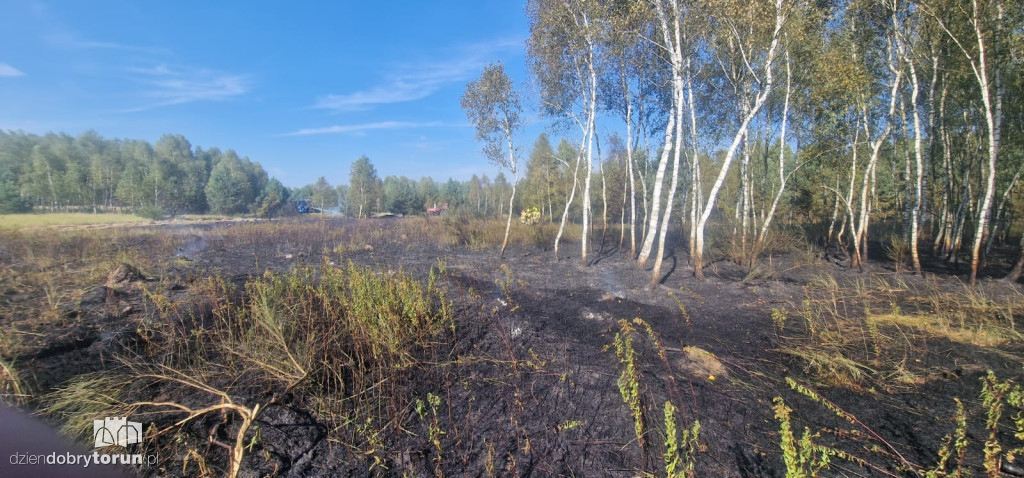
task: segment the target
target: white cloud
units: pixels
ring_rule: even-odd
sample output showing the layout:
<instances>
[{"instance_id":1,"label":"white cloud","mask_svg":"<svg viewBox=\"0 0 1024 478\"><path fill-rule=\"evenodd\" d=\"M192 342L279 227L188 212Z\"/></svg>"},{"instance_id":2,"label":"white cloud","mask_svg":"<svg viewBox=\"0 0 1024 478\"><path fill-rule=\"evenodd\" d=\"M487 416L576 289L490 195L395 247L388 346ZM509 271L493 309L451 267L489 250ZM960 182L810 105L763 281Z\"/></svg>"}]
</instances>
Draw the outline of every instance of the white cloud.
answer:
<instances>
[{"instance_id":1,"label":"white cloud","mask_svg":"<svg viewBox=\"0 0 1024 478\"><path fill-rule=\"evenodd\" d=\"M203 68L191 69L160 65L150 68L131 68L127 70L133 74L136 81L148 85L149 89L143 92L145 96L155 98L158 102L131 109L124 112L133 112L165 106L201 101L220 101L243 95L250 91L252 82L249 75L231 74Z\"/></svg>"},{"instance_id":2,"label":"white cloud","mask_svg":"<svg viewBox=\"0 0 1024 478\"><path fill-rule=\"evenodd\" d=\"M437 89L436 85L429 85L411 84L399 81L386 86L376 87L368 90L339 95L329 95L319 98L313 106L315 108L345 110L356 110L365 109L371 105L397 103L417 100L433 94Z\"/></svg>"},{"instance_id":3,"label":"white cloud","mask_svg":"<svg viewBox=\"0 0 1024 478\"><path fill-rule=\"evenodd\" d=\"M5 63L0 63L0 77L14 77L23 76L24 74L23 72Z\"/></svg>"},{"instance_id":4,"label":"white cloud","mask_svg":"<svg viewBox=\"0 0 1024 478\"><path fill-rule=\"evenodd\" d=\"M139 53L156 54L169 54L173 52L168 48L155 46L135 45L114 42L89 40L81 38L76 34L62 27L52 27L51 31L43 36L43 39L50 44L59 48L76 49L86 49L113 50Z\"/></svg>"},{"instance_id":5,"label":"white cloud","mask_svg":"<svg viewBox=\"0 0 1024 478\"><path fill-rule=\"evenodd\" d=\"M336 125L325 127L304 129L283 135L286 136L300 136L326 134L348 134L361 135L370 130L393 129L409 129L429 127L459 127L465 125L459 124L439 122L419 122L397 121L384 121L378 122L343 125Z\"/></svg>"},{"instance_id":6,"label":"white cloud","mask_svg":"<svg viewBox=\"0 0 1024 478\"><path fill-rule=\"evenodd\" d=\"M387 75L380 86L344 94L330 94L317 99L313 107L321 109L344 110L360 110L369 108L375 105L414 101L430 96L446 85L468 80L478 73L488 62L493 61L495 56L504 51L521 48L522 41L506 39L462 48L450 59L411 63L398 68L396 72Z\"/></svg>"}]
</instances>

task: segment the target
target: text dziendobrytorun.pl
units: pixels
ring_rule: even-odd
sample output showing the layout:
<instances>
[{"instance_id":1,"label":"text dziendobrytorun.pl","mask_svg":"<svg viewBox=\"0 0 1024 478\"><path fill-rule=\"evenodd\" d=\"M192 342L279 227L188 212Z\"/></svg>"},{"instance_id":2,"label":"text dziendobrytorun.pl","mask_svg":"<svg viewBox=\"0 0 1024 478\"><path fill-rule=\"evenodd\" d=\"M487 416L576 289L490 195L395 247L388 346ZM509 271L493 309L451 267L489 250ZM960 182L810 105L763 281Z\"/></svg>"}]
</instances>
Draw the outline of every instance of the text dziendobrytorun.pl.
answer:
<instances>
[{"instance_id":1,"label":"text dziendobrytorun.pl","mask_svg":"<svg viewBox=\"0 0 1024 478\"><path fill-rule=\"evenodd\" d=\"M79 465L86 467L93 465L115 465L119 464L132 465L154 465L158 458L154 455L130 454L102 454L96 451L91 454L73 453L68 452L62 453L54 453L45 454L16 453L11 455L9 463L13 465Z\"/></svg>"}]
</instances>

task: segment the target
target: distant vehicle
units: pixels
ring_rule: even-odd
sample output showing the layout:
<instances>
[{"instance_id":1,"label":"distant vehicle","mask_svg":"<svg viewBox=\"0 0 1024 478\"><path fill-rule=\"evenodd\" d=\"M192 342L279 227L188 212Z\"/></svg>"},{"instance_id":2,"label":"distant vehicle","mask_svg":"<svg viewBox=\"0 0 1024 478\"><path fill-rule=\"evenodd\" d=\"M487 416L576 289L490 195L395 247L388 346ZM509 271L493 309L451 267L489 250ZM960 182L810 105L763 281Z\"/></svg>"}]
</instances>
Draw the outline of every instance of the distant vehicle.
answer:
<instances>
[{"instance_id":1,"label":"distant vehicle","mask_svg":"<svg viewBox=\"0 0 1024 478\"><path fill-rule=\"evenodd\" d=\"M300 214L315 213L322 213L322 210L313 206L311 199L298 199L296 200L292 200L293 205Z\"/></svg>"},{"instance_id":2,"label":"distant vehicle","mask_svg":"<svg viewBox=\"0 0 1024 478\"><path fill-rule=\"evenodd\" d=\"M440 208L436 202L432 208L427 208L426 213L427 216L442 216L447 212L448 208L448 203L442 203Z\"/></svg>"}]
</instances>

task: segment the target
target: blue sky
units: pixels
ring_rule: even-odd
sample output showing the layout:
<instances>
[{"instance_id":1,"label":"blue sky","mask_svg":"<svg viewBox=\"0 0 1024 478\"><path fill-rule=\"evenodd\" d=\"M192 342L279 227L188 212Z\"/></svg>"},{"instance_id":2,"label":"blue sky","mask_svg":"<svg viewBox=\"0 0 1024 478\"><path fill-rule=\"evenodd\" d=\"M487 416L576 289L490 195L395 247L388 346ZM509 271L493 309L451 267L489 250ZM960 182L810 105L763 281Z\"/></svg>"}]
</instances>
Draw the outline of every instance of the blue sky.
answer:
<instances>
[{"instance_id":1,"label":"blue sky","mask_svg":"<svg viewBox=\"0 0 1024 478\"><path fill-rule=\"evenodd\" d=\"M526 85L525 48L528 26L522 3L507 1L313 2L99 1L5 2L0 24L0 128L34 133L63 132L76 135L91 128L107 138L137 138L154 142L164 133L181 133L196 146L230 148L258 162L288 186L301 186L324 174L332 184L346 183L350 164L361 155L368 155L381 175L467 179L474 173L492 175L498 170L486 163L458 101L465 87L489 62L502 61L515 81ZM526 154L541 126L528 111L532 124L519 140Z\"/></svg>"}]
</instances>

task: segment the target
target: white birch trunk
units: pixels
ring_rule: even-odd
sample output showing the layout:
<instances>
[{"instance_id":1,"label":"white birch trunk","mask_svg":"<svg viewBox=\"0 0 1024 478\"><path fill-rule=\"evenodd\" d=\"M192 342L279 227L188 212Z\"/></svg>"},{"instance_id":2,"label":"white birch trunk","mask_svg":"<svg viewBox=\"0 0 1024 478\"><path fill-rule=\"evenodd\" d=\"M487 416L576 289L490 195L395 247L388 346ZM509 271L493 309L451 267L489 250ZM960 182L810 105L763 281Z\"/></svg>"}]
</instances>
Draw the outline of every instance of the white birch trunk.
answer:
<instances>
[{"instance_id":1,"label":"white birch trunk","mask_svg":"<svg viewBox=\"0 0 1024 478\"><path fill-rule=\"evenodd\" d=\"M578 187L578 175L579 167L583 157L582 151L577 152L577 158L573 172L573 186L568 197L564 208L559 227L554 243L554 254L556 263L559 259L558 252L561 238L563 234L567 220L569 211L575 197L575 193ZM563 163L568 167L568 164Z\"/></svg>"},{"instance_id":2,"label":"white birch trunk","mask_svg":"<svg viewBox=\"0 0 1024 478\"><path fill-rule=\"evenodd\" d=\"M677 129L681 129L676 124L676 114L671 114L666 126L664 144L655 178L651 209L647 217L648 222L641 250L636 262L640 268L645 266L651 254L659 223L661 211L661 199L665 173ZM664 42L663 47L669 51L674 79L682 67L681 47L675 40L673 32L678 31L678 24L681 13L679 9L677 0L672 0L672 9L671 14L674 28L670 29L667 15L660 1L654 2ZM670 209L671 204L665 208Z\"/></svg>"},{"instance_id":3,"label":"white birch trunk","mask_svg":"<svg viewBox=\"0 0 1024 478\"><path fill-rule=\"evenodd\" d=\"M630 258L636 257L636 226L637 222L636 217L637 212L636 201L636 192L633 151L632 124L632 101L628 82L626 79L625 69L623 67L622 74L623 91L626 109L625 113L626 133L626 146L627 160L630 213Z\"/></svg>"},{"instance_id":4,"label":"white birch trunk","mask_svg":"<svg viewBox=\"0 0 1024 478\"><path fill-rule=\"evenodd\" d=\"M677 189L682 149L683 99L683 92L682 75L677 72L673 76L673 103L672 114L677 117L676 122L679 127L674 139L673 154L674 159L672 175L666 204L658 239L658 248L654 263L650 285L655 288L661 281L661 270L664 258L664 253L673 207L672 207ZM677 23L676 35L678 40L680 34Z\"/></svg>"},{"instance_id":5,"label":"white birch trunk","mask_svg":"<svg viewBox=\"0 0 1024 478\"><path fill-rule=\"evenodd\" d=\"M917 74L912 59L906 55L906 61L909 68L909 74L912 86L911 101L914 130L915 173L914 190L914 201L911 211L911 232L910 237L911 257L914 270L918 275L922 272L918 246L919 238L920 219L922 207L924 172L923 147L923 133L918 108L919 86Z\"/></svg>"},{"instance_id":6,"label":"white birch trunk","mask_svg":"<svg viewBox=\"0 0 1024 478\"><path fill-rule=\"evenodd\" d=\"M513 212L513 207L519 178L518 177L517 159L515 157L515 151L512 140L512 131L511 127L506 118L505 129L509 158L509 162L508 167L513 176L512 190L509 200L509 207L505 231L501 250L499 255L499 259L503 259L508 243Z\"/></svg>"},{"instance_id":7,"label":"white birch trunk","mask_svg":"<svg viewBox=\"0 0 1024 478\"><path fill-rule=\"evenodd\" d=\"M748 128L750 123L759 112L765 101L772 91L773 83L773 65L780 39L780 34L785 18L783 11L783 0L775 0L775 24L770 44L764 60L765 69L764 78L764 86L755 99L754 103L740 125L727 152L718 176L710 191L702 213L697 222L695 248L693 260L695 276L703 280L703 262L704 234L707 222L717 202L717 198L734 158L739 145Z\"/></svg>"},{"instance_id":8,"label":"white birch trunk","mask_svg":"<svg viewBox=\"0 0 1024 478\"><path fill-rule=\"evenodd\" d=\"M779 167L779 175L780 183L779 188L766 215L757 239L758 243L763 243L765 239L778 205L785 191L788 177L785 172L785 153L787 125L791 92L791 81L792 77L791 73L789 52L787 48L785 52L785 63L787 76L785 97L779 137L780 149L778 161Z\"/></svg>"}]
</instances>

